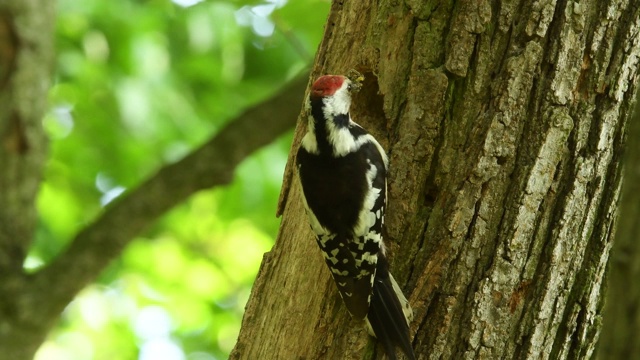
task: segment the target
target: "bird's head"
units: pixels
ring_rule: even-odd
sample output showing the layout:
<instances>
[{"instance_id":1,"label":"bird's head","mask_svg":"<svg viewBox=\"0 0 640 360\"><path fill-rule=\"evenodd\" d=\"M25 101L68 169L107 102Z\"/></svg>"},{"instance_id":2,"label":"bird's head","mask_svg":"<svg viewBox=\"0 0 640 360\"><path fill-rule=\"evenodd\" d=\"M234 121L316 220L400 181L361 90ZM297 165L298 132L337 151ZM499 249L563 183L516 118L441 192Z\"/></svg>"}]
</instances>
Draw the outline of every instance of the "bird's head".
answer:
<instances>
[{"instance_id":1,"label":"bird's head","mask_svg":"<svg viewBox=\"0 0 640 360\"><path fill-rule=\"evenodd\" d=\"M361 85L358 79L354 80L342 75L325 75L320 77L313 83L310 94L310 101L321 101L323 104L323 111L326 116L334 116L348 113L351 102L351 94L360 89Z\"/></svg>"},{"instance_id":2,"label":"bird's head","mask_svg":"<svg viewBox=\"0 0 640 360\"><path fill-rule=\"evenodd\" d=\"M349 127L357 126L351 119L349 112L352 94L358 91L364 78L353 69L347 76L337 75L325 75L318 78L312 85L306 106L309 111L307 134L303 137L302 146L309 152L315 154L324 153L333 156L343 156L355 147L355 139Z\"/></svg>"}]
</instances>

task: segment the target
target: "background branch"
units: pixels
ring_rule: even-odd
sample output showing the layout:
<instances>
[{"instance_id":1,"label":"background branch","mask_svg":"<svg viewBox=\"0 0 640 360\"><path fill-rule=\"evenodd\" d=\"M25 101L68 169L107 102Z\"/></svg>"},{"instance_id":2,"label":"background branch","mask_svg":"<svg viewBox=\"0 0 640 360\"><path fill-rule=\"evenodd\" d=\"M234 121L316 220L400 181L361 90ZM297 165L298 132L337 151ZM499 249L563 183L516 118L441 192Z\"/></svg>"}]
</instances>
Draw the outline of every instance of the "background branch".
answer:
<instances>
[{"instance_id":1,"label":"background branch","mask_svg":"<svg viewBox=\"0 0 640 360\"><path fill-rule=\"evenodd\" d=\"M40 301L46 297L46 303L33 304L39 311L38 319L57 318L48 314L58 315L79 291L95 279L111 260L118 256L131 239L152 223L165 212L200 190L230 183L236 166L250 154L274 140L293 126L297 118L307 82L307 76L302 76L291 82L272 98L252 108L227 125L208 142L178 162L164 167L154 176L110 204L96 220L78 233L68 248L47 266L32 276L32 294L24 298L30 301Z\"/></svg>"}]
</instances>

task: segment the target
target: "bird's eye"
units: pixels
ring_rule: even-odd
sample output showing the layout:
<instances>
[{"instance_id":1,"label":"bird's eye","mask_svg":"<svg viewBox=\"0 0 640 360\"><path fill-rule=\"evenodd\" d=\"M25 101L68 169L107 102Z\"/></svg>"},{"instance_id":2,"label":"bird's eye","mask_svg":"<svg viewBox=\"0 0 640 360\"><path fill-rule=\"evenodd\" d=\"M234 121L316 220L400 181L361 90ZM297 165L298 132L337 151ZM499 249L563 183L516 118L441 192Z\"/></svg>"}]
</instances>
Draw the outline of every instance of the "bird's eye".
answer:
<instances>
[{"instance_id":1,"label":"bird's eye","mask_svg":"<svg viewBox=\"0 0 640 360\"><path fill-rule=\"evenodd\" d=\"M347 90L348 89L350 92L352 89L352 84L348 84Z\"/></svg>"}]
</instances>

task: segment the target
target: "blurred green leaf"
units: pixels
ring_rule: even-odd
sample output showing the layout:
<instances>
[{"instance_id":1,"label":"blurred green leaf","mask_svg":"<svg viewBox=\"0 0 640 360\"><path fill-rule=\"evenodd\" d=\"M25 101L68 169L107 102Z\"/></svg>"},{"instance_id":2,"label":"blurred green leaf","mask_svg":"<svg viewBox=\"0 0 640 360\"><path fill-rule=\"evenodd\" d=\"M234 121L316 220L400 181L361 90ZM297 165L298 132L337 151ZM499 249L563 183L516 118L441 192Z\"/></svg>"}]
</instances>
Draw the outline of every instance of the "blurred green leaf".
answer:
<instances>
[{"instance_id":1,"label":"blurred green leaf","mask_svg":"<svg viewBox=\"0 0 640 360\"><path fill-rule=\"evenodd\" d=\"M57 59L55 83L50 92L51 109L42 122L51 139L50 158L38 201L40 220L36 240L25 267L32 269L47 263L63 249L72 237L99 214L103 206L165 165L177 161L207 139L246 108L267 98L280 86L308 66L319 43L330 2L314 0L273 1L117 0L59 0L56 34ZM239 167L232 185L200 192L158 220L145 234L131 243L95 284L83 290L64 312L62 321L37 354L37 359L158 359L160 353L163 359L225 359L235 343L244 307L264 252L271 248L279 225L275 209L292 135L288 135L258 152Z\"/></svg>"}]
</instances>

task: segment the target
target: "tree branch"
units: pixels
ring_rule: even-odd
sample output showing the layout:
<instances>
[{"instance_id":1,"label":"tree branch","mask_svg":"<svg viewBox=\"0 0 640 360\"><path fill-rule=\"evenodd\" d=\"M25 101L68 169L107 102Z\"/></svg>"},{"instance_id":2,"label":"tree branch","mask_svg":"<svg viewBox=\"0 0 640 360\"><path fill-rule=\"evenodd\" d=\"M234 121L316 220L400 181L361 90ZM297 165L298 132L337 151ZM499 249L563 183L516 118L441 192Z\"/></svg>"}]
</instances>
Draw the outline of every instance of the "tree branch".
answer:
<instances>
[{"instance_id":1,"label":"tree branch","mask_svg":"<svg viewBox=\"0 0 640 360\"><path fill-rule=\"evenodd\" d=\"M180 161L160 169L157 174L109 205L101 216L77 234L68 249L32 277L32 294L28 297L40 314L37 319L55 318L81 289L94 280L110 261L117 257L134 236L138 234L165 212L200 190L229 183L238 164L253 152L271 142L294 125L300 111L300 107L308 77L302 76L283 88L277 95L247 111L224 128L207 143Z\"/></svg>"}]
</instances>

